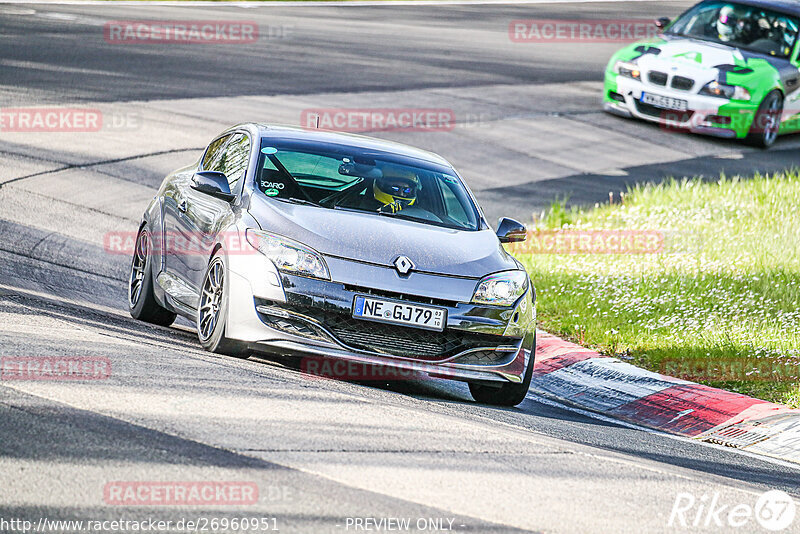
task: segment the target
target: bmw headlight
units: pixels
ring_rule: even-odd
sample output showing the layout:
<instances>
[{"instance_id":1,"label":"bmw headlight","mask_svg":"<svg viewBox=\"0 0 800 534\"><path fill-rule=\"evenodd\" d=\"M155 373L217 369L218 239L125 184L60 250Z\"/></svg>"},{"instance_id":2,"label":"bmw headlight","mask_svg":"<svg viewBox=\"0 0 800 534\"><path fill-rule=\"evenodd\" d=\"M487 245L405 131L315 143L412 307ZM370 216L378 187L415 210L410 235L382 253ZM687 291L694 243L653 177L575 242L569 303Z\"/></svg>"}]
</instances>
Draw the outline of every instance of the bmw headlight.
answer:
<instances>
[{"instance_id":1,"label":"bmw headlight","mask_svg":"<svg viewBox=\"0 0 800 534\"><path fill-rule=\"evenodd\" d=\"M330 275L326 263L320 254L312 249L298 242L279 236L262 231L247 228L245 235L248 243L272 261L280 271L321 279L330 280Z\"/></svg>"},{"instance_id":2,"label":"bmw headlight","mask_svg":"<svg viewBox=\"0 0 800 534\"><path fill-rule=\"evenodd\" d=\"M751 94L743 87L723 84L716 81L712 81L707 84L700 90L699 94L727 99L744 100L751 100Z\"/></svg>"},{"instance_id":3,"label":"bmw headlight","mask_svg":"<svg viewBox=\"0 0 800 534\"><path fill-rule=\"evenodd\" d=\"M511 306L524 294L528 286L528 278L526 272L519 270L498 273L484 277L478 285L473 295L472 302L478 304L486 304L502 306Z\"/></svg>"},{"instance_id":4,"label":"bmw headlight","mask_svg":"<svg viewBox=\"0 0 800 534\"><path fill-rule=\"evenodd\" d=\"M638 67L638 66L631 62L617 61L614 68L615 72L622 76L638 80L642 79L641 78L641 72Z\"/></svg>"}]
</instances>

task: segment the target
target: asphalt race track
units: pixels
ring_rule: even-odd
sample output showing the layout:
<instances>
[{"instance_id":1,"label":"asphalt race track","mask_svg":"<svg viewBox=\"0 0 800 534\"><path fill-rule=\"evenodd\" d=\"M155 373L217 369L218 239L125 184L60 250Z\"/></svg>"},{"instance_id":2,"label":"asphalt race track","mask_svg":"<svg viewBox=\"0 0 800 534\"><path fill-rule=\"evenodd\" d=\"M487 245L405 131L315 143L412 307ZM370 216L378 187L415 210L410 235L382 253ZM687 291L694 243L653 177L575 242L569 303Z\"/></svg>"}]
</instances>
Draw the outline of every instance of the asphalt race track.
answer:
<instances>
[{"instance_id":1,"label":"asphalt race track","mask_svg":"<svg viewBox=\"0 0 800 534\"><path fill-rule=\"evenodd\" d=\"M351 108L430 108L451 110L457 124L446 131L367 132L440 152L462 172L492 221L502 214L528 220L557 197L584 204L604 201L630 183L672 176L769 172L800 164L798 135L781 139L771 151L757 151L735 143L674 133L600 113L598 104L604 63L619 44L518 44L508 38L510 20L538 18L651 18L678 14L688 3L619 2L502 5L197 7L0 4L0 108L54 106L97 109L105 119L99 132L0 132L0 356L99 356L112 360L108 379L89 382L0 380L0 519L180 519L249 517L272 518L283 532L355 532L358 519L410 518L411 530L479 532L757 532L756 523L738 530L705 523L690 528L667 524L679 493L728 505L753 504L766 489L780 489L800 498L800 469L576 413L531 395L515 410L475 405L464 385L439 380L359 383L308 378L289 360L233 359L202 352L188 322L162 329L132 320L125 307L129 256L107 252L102 245L109 232L135 232L142 211L166 173L195 159L212 136L234 122L254 120L298 125L307 110ZM250 481L260 488L257 503L246 506L128 507L109 504L103 490L112 481ZM107 43L102 31L109 20L255 20L262 34L256 43L237 45L136 45Z\"/></svg>"}]
</instances>

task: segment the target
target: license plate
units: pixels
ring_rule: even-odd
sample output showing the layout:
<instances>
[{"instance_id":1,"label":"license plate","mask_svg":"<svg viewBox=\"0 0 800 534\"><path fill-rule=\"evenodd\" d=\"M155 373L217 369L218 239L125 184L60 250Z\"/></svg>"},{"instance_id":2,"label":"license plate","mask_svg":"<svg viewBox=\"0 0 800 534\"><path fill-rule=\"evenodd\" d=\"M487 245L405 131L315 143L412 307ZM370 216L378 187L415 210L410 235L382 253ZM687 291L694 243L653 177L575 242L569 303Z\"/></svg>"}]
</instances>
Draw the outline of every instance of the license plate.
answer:
<instances>
[{"instance_id":1,"label":"license plate","mask_svg":"<svg viewBox=\"0 0 800 534\"><path fill-rule=\"evenodd\" d=\"M359 295L355 297L353 307L353 317L366 320L409 326L425 329L443 331L446 323L446 309L373 298Z\"/></svg>"},{"instance_id":2,"label":"license plate","mask_svg":"<svg viewBox=\"0 0 800 534\"><path fill-rule=\"evenodd\" d=\"M641 102L663 109L671 110L684 111L688 110L688 101L686 100L663 96L650 93L644 93L643 91L641 98Z\"/></svg>"}]
</instances>

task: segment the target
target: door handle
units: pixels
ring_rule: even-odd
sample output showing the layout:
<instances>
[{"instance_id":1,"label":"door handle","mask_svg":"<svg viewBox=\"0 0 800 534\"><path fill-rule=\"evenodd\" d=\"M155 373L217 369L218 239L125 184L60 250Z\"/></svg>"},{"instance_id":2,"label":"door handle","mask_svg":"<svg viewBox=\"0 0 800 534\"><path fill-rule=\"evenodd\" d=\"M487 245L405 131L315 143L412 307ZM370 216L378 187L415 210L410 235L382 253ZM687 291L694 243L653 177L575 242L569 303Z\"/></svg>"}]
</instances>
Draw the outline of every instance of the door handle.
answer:
<instances>
[{"instance_id":1,"label":"door handle","mask_svg":"<svg viewBox=\"0 0 800 534\"><path fill-rule=\"evenodd\" d=\"M187 201L184 199L179 202L178 207L179 210L184 213L187 211Z\"/></svg>"}]
</instances>

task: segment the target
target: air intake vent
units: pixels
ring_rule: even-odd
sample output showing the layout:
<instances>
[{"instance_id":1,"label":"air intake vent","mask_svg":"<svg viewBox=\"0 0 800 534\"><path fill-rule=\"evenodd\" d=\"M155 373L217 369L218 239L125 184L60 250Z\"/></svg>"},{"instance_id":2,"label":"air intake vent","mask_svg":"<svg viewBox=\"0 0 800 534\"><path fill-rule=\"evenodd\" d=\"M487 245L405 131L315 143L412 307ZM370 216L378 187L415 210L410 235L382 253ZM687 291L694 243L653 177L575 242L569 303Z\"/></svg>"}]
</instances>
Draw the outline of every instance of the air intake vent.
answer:
<instances>
[{"instance_id":1,"label":"air intake vent","mask_svg":"<svg viewBox=\"0 0 800 534\"><path fill-rule=\"evenodd\" d=\"M352 348L394 356L408 357L426 361L441 360L471 349L481 348L518 347L520 340L515 338L450 329L438 332L355 319L346 313L329 312L316 308L292 306L291 311L311 319L324 327L339 341ZM293 316L288 308L284 309L278 304L262 305L257 307L262 319L268 326L293 335L310 338L325 339L327 335L310 322ZM483 364L477 360L471 364Z\"/></svg>"},{"instance_id":2,"label":"air intake vent","mask_svg":"<svg viewBox=\"0 0 800 534\"><path fill-rule=\"evenodd\" d=\"M686 91L690 90L694 85L694 80L685 77L679 76L674 76L671 83L671 86L676 89Z\"/></svg>"},{"instance_id":3,"label":"air intake vent","mask_svg":"<svg viewBox=\"0 0 800 534\"><path fill-rule=\"evenodd\" d=\"M656 71L651 71L648 75L648 80L652 83L658 85L665 86L667 82L668 76L667 74L662 72Z\"/></svg>"}]
</instances>

